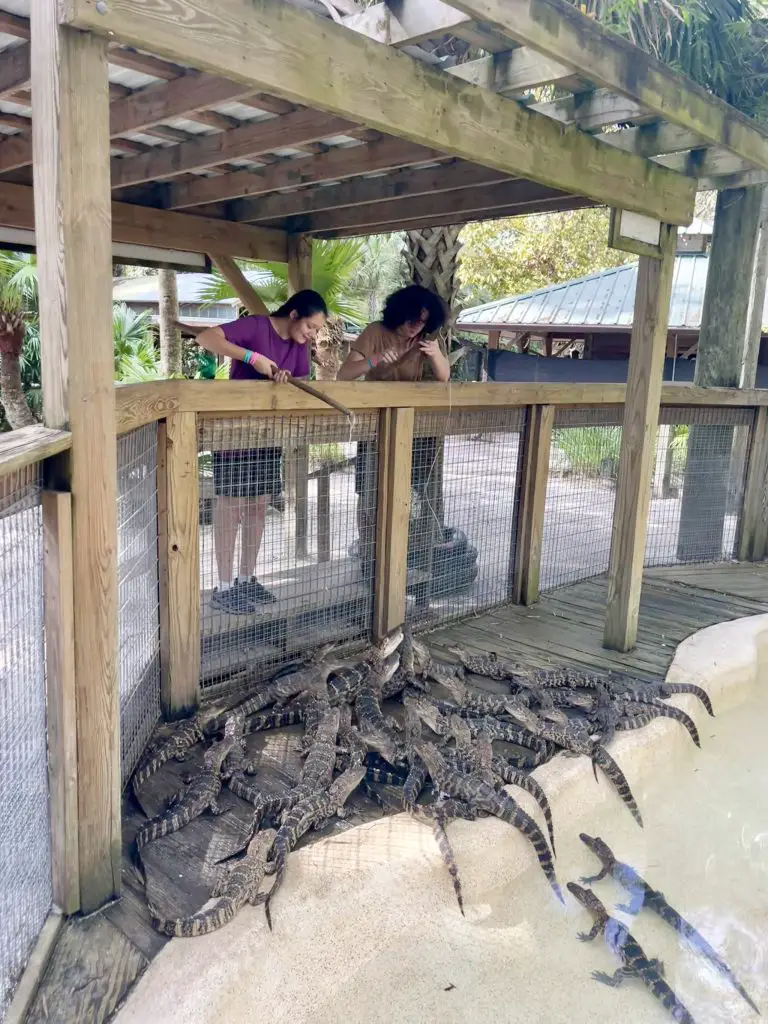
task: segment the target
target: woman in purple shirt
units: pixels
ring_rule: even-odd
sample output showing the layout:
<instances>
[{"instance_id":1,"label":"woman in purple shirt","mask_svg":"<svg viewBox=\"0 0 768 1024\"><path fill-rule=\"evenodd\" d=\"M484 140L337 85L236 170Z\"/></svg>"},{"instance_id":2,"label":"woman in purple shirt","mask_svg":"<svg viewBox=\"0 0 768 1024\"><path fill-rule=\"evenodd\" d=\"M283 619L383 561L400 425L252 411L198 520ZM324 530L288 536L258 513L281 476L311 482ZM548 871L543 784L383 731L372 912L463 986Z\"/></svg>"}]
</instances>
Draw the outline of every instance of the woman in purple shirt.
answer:
<instances>
[{"instance_id":1,"label":"woman in purple shirt","mask_svg":"<svg viewBox=\"0 0 768 1024\"><path fill-rule=\"evenodd\" d=\"M212 603L228 613L241 614L253 612L259 604L274 602L275 597L256 580L255 567L263 535L266 509L270 497L280 496L282 489L282 449L273 447L248 450L213 452L213 466L216 501L214 511L214 542L219 584L212 595ZM311 290L297 292L271 316L248 316L222 326L205 330L196 340L206 350L231 360L230 379L270 380L282 383L292 377L309 377L311 342L326 320L327 308L322 296ZM232 577L238 529L242 529L238 576Z\"/></svg>"}]
</instances>

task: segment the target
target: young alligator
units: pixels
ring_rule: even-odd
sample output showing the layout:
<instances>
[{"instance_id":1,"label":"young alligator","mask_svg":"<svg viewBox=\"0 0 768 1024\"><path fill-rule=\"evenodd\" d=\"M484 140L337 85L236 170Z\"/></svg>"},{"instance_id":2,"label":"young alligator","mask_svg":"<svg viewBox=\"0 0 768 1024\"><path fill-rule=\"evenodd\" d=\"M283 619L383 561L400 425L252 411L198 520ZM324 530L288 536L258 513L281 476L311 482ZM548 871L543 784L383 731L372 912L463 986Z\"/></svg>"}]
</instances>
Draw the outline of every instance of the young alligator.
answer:
<instances>
[{"instance_id":1,"label":"young alligator","mask_svg":"<svg viewBox=\"0 0 768 1024\"><path fill-rule=\"evenodd\" d=\"M365 683L373 667L381 664L395 654L403 639L402 631L397 630L370 648L366 656L355 664L337 667L329 676L327 683L329 701L332 706L354 703L360 690Z\"/></svg>"},{"instance_id":2,"label":"young alligator","mask_svg":"<svg viewBox=\"0 0 768 1024\"><path fill-rule=\"evenodd\" d=\"M380 703L383 685L389 681L397 670L399 663L399 657L395 652L379 664L373 665L367 678L358 693L355 703L355 708L358 730L369 748L376 751L393 766L402 760L402 748L400 740L393 727L383 714Z\"/></svg>"},{"instance_id":3,"label":"young alligator","mask_svg":"<svg viewBox=\"0 0 768 1024\"><path fill-rule=\"evenodd\" d=\"M678 722L686 729L695 745L700 748L701 744L698 731L694 722L686 713L672 705L665 704L660 700L656 700L640 703L631 698L627 699L623 696L620 700L613 702L619 715L615 723L615 731L628 731L644 727L656 718L665 717Z\"/></svg>"},{"instance_id":4,"label":"young alligator","mask_svg":"<svg viewBox=\"0 0 768 1024\"><path fill-rule=\"evenodd\" d=\"M132 788L135 796L151 776L157 773L163 765L172 759L180 762L185 760L188 753L196 744L203 741L205 726L210 716L204 712L199 712L193 716L178 723L169 737L163 741L141 762L132 779Z\"/></svg>"},{"instance_id":5,"label":"young alligator","mask_svg":"<svg viewBox=\"0 0 768 1024\"><path fill-rule=\"evenodd\" d=\"M288 855L303 835L311 828L320 828L327 820L335 815L344 817L344 805L349 797L361 782L365 774L365 766L349 769L336 779L327 790L318 792L296 804L287 814L277 834L274 844L274 857L267 868L267 873L275 875L274 883L265 900L265 910L268 926L272 930L270 903L282 884Z\"/></svg>"},{"instance_id":6,"label":"young alligator","mask_svg":"<svg viewBox=\"0 0 768 1024\"><path fill-rule=\"evenodd\" d=\"M592 972L592 979L611 986L619 986L626 977L638 977L680 1024L695 1024L694 1019L663 977L663 966L659 960L649 959L637 941L623 924L609 915L606 909L593 892L569 881L567 888L578 902L594 916L593 928L587 933L578 933L580 941L592 941L602 932L608 946L621 960L623 966L612 976L600 971Z\"/></svg>"},{"instance_id":7,"label":"young alligator","mask_svg":"<svg viewBox=\"0 0 768 1024\"><path fill-rule=\"evenodd\" d=\"M223 762L238 741L238 737L231 733L209 748L204 757L204 767L192 781L181 796L174 799L164 813L147 822L138 832L136 838L136 847L138 854L150 842L179 830L208 809L215 815L221 813L217 803L222 784L220 772Z\"/></svg>"},{"instance_id":8,"label":"young alligator","mask_svg":"<svg viewBox=\"0 0 768 1024\"><path fill-rule=\"evenodd\" d=\"M542 870L559 900L564 901L556 878L551 853L544 836L535 821L505 792L497 792L493 785L476 776L464 776L452 769L434 745L423 742L416 744L417 752L426 765L436 790L465 802L475 811L484 811L502 819L517 829L532 843Z\"/></svg>"},{"instance_id":9,"label":"young alligator","mask_svg":"<svg viewBox=\"0 0 768 1024\"><path fill-rule=\"evenodd\" d=\"M449 650L458 657L462 665L468 672L488 678L500 681L509 679L521 673L521 668L517 663L502 659L496 652L480 655L472 655L461 646L449 646Z\"/></svg>"},{"instance_id":10,"label":"young alligator","mask_svg":"<svg viewBox=\"0 0 768 1024\"><path fill-rule=\"evenodd\" d=\"M659 681L647 683L633 680L637 685L630 685L625 679L613 676L608 678L607 684L613 693L625 699L643 703L660 699L667 699L675 695L686 694L694 696L703 704L709 716L714 717L714 713L709 696L704 689L694 684Z\"/></svg>"},{"instance_id":11,"label":"young alligator","mask_svg":"<svg viewBox=\"0 0 768 1024\"><path fill-rule=\"evenodd\" d=\"M195 937L212 933L230 922L247 902L256 905L264 902L267 896L258 892L264 877L267 861L277 833L273 829L258 832L249 842L246 853L216 885L211 895L216 901L214 906L185 918L173 919L161 919L150 906L153 927L165 935L180 937Z\"/></svg>"},{"instance_id":12,"label":"young alligator","mask_svg":"<svg viewBox=\"0 0 768 1024\"><path fill-rule=\"evenodd\" d=\"M682 917L667 901L662 893L654 889L630 866L619 861L605 842L600 838L581 833L580 838L601 862L602 867L598 874L580 879L586 885L601 880L609 874L629 892L630 897L628 905L620 905L616 908L634 916L644 907L655 911L659 917L685 939L694 951L702 955L734 988L759 1015L758 1007L739 982L727 964L693 926Z\"/></svg>"}]
</instances>

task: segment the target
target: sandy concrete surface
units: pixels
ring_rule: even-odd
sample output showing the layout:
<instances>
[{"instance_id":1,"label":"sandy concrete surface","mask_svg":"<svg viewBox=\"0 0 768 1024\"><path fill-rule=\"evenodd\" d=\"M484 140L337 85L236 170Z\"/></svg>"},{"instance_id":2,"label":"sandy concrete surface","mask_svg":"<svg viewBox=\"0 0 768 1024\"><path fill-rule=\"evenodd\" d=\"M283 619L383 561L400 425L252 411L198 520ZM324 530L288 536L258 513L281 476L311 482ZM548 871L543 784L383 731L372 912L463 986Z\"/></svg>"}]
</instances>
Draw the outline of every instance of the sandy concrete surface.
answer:
<instances>
[{"instance_id":1,"label":"sandy concrete surface","mask_svg":"<svg viewBox=\"0 0 768 1024\"><path fill-rule=\"evenodd\" d=\"M236 1024L267 1019L275 1024L328 1024L338 1021L462 1024L479 1021L572 1024L592 1022L662 1022L671 1018L638 982L614 990L591 981L591 970L614 971L618 964L602 942L579 944L574 933L590 926L586 916L568 895L565 908L557 902L537 865L530 845L513 828L495 819L452 823L450 834L464 889L466 917L462 917L430 830L402 813L332 836L291 855L284 885L273 904L274 934L267 931L262 908L245 908L230 926L206 938L172 940L151 965L116 1018L117 1024ZM751 788L733 784L755 768L754 753L768 723L768 706L757 684L768 680L768 615L707 628L680 645L667 678L705 685L718 717L710 720L697 700L686 696L674 700L696 720L703 740L699 752L679 724L662 719L639 731L619 736L610 749L629 780L646 822L640 831L603 776L597 784L586 760L558 757L535 772L553 805L560 884L597 869L597 863L577 839L580 830L600 835L695 921L704 921L753 996L768 1006L768 832L768 795L748 800ZM701 1024L757 1019L725 982L685 952L654 915L644 913L629 923L650 956L663 957L669 979ZM601 882L595 889L611 909L620 892L612 882ZM542 824L539 810L526 794L515 791L515 798ZM717 813L712 813L719 786L725 786Z\"/></svg>"}]
</instances>

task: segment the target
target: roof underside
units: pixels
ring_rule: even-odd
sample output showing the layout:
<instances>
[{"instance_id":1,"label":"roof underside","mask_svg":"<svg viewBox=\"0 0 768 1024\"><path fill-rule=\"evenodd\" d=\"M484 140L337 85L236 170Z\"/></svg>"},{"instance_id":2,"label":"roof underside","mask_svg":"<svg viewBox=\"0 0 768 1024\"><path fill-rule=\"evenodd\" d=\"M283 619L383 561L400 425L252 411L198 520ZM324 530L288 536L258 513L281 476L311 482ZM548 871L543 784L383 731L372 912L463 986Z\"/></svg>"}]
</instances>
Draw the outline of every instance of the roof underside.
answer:
<instances>
[{"instance_id":1,"label":"roof underside","mask_svg":"<svg viewBox=\"0 0 768 1024\"><path fill-rule=\"evenodd\" d=\"M632 326L637 275L637 262L573 280L464 310L458 319L458 327L467 329L478 328L494 330L555 332L584 331L630 331ZM675 263L669 319L669 330L696 332L700 329L708 266L708 256L704 254L678 254ZM763 323L768 323L768 296L764 308Z\"/></svg>"},{"instance_id":2,"label":"roof underside","mask_svg":"<svg viewBox=\"0 0 768 1024\"><path fill-rule=\"evenodd\" d=\"M241 84L114 43L108 52L111 100L113 198L127 203L323 237L368 234L594 205L594 200L482 165L483 152L472 162L270 94L256 93ZM544 43L540 51L438 0L407 0L398 4L398 20L383 3L362 13L353 0L292 0L313 22L337 30L330 19L380 42L384 41L448 75L500 93L552 122L598 139L601 148L635 154L676 171L697 170L701 184L710 187L743 179L762 180L766 169L662 119L626 94L609 90L580 71L552 60ZM29 0L0 0L0 134L0 182L31 185L31 100L29 82ZM531 90L547 84L556 86L562 98L534 103ZM454 40L453 57L439 59L447 40ZM468 45L481 56L464 61Z\"/></svg>"}]
</instances>

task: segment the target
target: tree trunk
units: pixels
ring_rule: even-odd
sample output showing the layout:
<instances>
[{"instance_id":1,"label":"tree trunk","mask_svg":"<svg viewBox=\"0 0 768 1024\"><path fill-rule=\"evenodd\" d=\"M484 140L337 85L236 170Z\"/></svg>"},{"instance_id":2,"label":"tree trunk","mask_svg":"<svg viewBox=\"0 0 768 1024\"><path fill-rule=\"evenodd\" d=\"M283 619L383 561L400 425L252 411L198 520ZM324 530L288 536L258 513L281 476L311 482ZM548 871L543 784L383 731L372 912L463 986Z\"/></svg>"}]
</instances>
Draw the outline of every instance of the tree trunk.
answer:
<instances>
[{"instance_id":1,"label":"tree trunk","mask_svg":"<svg viewBox=\"0 0 768 1024\"><path fill-rule=\"evenodd\" d=\"M441 332L440 339L447 353L451 347L453 318L458 311L456 305L458 290L457 268L461 244L459 240L461 226L446 226L411 231L406 234L405 254L412 281L435 292L443 301L451 312L445 331Z\"/></svg>"},{"instance_id":2,"label":"tree trunk","mask_svg":"<svg viewBox=\"0 0 768 1024\"><path fill-rule=\"evenodd\" d=\"M346 348L342 318L331 314L327 320L326 326L319 331L315 342L314 358L315 364L315 378L320 381L331 381L336 380L340 367L346 355Z\"/></svg>"},{"instance_id":3,"label":"tree trunk","mask_svg":"<svg viewBox=\"0 0 768 1024\"><path fill-rule=\"evenodd\" d=\"M24 323L22 315L11 312L3 312L0 316L0 398L8 424L14 429L34 424L36 421L26 401L21 383L20 360L24 337Z\"/></svg>"},{"instance_id":4,"label":"tree trunk","mask_svg":"<svg viewBox=\"0 0 768 1024\"><path fill-rule=\"evenodd\" d=\"M182 377L183 370L181 334L176 325L179 316L176 271L163 268L159 270L158 280L159 298L160 367L163 377Z\"/></svg>"}]
</instances>

